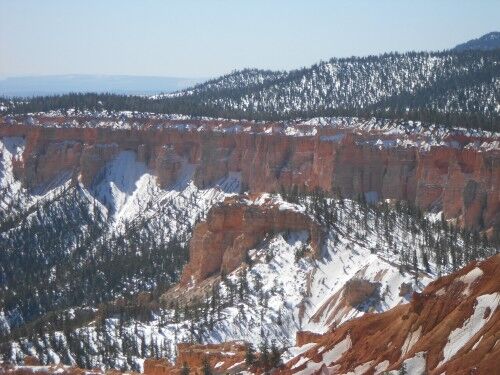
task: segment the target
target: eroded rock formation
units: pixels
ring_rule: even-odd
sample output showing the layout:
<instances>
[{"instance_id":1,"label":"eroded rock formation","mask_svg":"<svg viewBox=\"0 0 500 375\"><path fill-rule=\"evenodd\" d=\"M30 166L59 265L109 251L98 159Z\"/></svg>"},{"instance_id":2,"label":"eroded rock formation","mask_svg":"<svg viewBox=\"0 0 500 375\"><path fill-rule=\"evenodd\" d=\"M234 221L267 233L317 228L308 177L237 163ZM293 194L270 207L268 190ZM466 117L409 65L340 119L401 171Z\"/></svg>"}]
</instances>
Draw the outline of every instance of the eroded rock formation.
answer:
<instances>
[{"instance_id":1,"label":"eroded rock formation","mask_svg":"<svg viewBox=\"0 0 500 375\"><path fill-rule=\"evenodd\" d=\"M219 344L194 344L182 343L177 345L177 357L175 363L173 364L164 359L146 359L144 363L144 375L178 375L182 374L182 369L189 369L189 374L204 374L203 369L204 365L208 365L214 374L233 373L237 373L244 366L246 349L245 343L241 342L226 342Z\"/></svg>"},{"instance_id":2,"label":"eroded rock formation","mask_svg":"<svg viewBox=\"0 0 500 375\"><path fill-rule=\"evenodd\" d=\"M175 365L171 363L166 359L161 359L147 358L144 362L144 374L149 375L168 375L179 374L180 370L175 368Z\"/></svg>"},{"instance_id":3,"label":"eroded rock formation","mask_svg":"<svg viewBox=\"0 0 500 375\"><path fill-rule=\"evenodd\" d=\"M370 282L366 280L355 278L353 278L346 283L344 287L344 295L345 303L353 307L355 307L362 303L368 298L373 297L378 289L379 286L375 283Z\"/></svg>"},{"instance_id":4,"label":"eroded rock formation","mask_svg":"<svg viewBox=\"0 0 500 375\"><path fill-rule=\"evenodd\" d=\"M244 363L245 359L245 355L246 347L244 342L226 342L219 344L209 344L205 345L199 344L178 344L178 356L176 360L177 367L181 367L186 364L188 367L198 373L202 373L203 362L207 361L212 369L214 369L218 373L225 373L230 368L237 370L232 366Z\"/></svg>"},{"instance_id":5,"label":"eroded rock formation","mask_svg":"<svg viewBox=\"0 0 500 375\"><path fill-rule=\"evenodd\" d=\"M196 225L190 244L190 262L185 266L181 279L181 285L185 285L193 281L201 281L210 276L233 271L244 262L248 250L256 247L269 234L287 231L299 231L306 230L309 234L311 247L314 253L319 255L322 237L320 226L307 215L291 207L283 207L278 202L258 196L239 196L229 198L209 210L206 220ZM259 200L258 205L253 202Z\"/></svg>"},{"instance_id":6,"label":"eroded rock formation","mask_svg":"<svg viewBox=\"0 0 500 375\"><path fill-rule=\"evenodd\" d=\"M365 311L363 305L371 299L375 299L380 296L378 294L380 287L380 283L372 282L358 277L354 277L346 282L344 286L330 297L324 304L320 306L310 320L317 323L323 320L330 327L335 327L341 323L342 319L352 313L353 310L358 309Z\"/></svg>"},{"instance_id":7,"label":"eroded rock formation","mask_svg":"<svg viewBox=\"0 0 500 375\"><path fill-rule=\"evenodd\" d=\"M461 374L488 374L497 372L500 348L498 344L500 328L500 293L498 279L500 268L500 254L485 261L473 263L456 273L439 279L428 286L422 294L415 293L411 303L402 305L380 314L367 314L362 317L347 322L331 332L321 336L305 332L297 334L298 344L315 343L314 347L290 361L283 371L287 373L298 372L307 368L309 373L346 373L358 368L359 372L368 373L397 370L404 366L409 373L414 373L408 369L421 369L415 373L438 374L446 373Z\"/></svg>"},{"instance_id":8,"label":"eroded rock formation","mask_svg":"<svg viewBox=\"0 0 500 375\"><path fill-rule=\"evenodd\" d=\"M367 193L372 197L408 200L425 210L433 208L443 211L446 219L452 219L469 228L485 229L500 225L500 149L496 146L480 148L484 142L493 145L499 143L496 134L489 138L469 136L443 138L442 142L435 146L422 146L423 140L414 138L419 135L389 134L352 128L338 129L326 126L316 128L305 135L293 136L279 130L280 124L243 123L244 131L233 122L211 121L168 122L160 126L153 121L144 120L136 126L128 128L99 127L99 121L84 119L96 124L94 128L62 125L66 122L79 121L83 119L39 117L37 127L0 119L0 136L25 136L26 146L22 159L15 162L16 175L31 190L48 183L65 173L76 177L87 186L93 182L107 162L121 150L132 150L158 178L159 184L165 187L174 183L179 177L184 165L192 165L195 171L194 180L199 187L207 186L232 172L241 174L243 189L256 193L289 190L294 186L303 191L323 190L340 192L344 197L356 198Z\"/></svg>"}]
</instances>

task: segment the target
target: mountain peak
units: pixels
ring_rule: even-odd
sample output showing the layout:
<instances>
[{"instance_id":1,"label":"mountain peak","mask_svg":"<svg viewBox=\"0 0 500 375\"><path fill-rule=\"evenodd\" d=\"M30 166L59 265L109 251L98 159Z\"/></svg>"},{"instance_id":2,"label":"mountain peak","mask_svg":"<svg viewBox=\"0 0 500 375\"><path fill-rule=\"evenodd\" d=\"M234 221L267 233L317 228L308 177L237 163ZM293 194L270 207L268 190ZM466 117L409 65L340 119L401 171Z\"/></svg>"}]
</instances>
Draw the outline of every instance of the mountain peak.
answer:
<instances>
[{"instance_id":1,"label":"mountain peak","mask_svg":"<svg viewBox=\"0 0 500 375\"><path fill-rule=\"evenodd\" d=\"M476 39L473 39L458 45L453 49L457 51L474 50L491 50L495 49L500 48L500 32L496 31L493 31L482 36Z\"/></svg>"}]
</instances>

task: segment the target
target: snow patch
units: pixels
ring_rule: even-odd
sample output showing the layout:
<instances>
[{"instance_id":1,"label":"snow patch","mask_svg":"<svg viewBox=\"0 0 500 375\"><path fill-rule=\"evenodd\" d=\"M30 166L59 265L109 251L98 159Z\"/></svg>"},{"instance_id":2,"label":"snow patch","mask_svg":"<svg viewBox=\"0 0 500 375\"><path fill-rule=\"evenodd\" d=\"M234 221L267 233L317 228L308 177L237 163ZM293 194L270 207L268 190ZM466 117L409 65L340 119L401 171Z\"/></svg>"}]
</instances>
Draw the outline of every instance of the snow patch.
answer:
<instances>
[{"instance_id":1,"label":"snow patch","mask_svg":"<svg viewBox=\"0 0 500 375\"><path fill-rule=\"evenodd\" d=\"M389 367L390 363L388 360L384 360L376 365L374 369L375 371L375 375L377 375L383 372Z\"/></svg>"},{"instance_id":2,"label":"snow patch","mask_svg":"<svg viewBox=\"0 0 500 375\"><path fill-rule=\"evenodd\" d=\"M424 375L427 373L426 370L426 363L425 352L418 352L420 353L416 353L414 357L408 359L403 362L403 366L406 371L407 374L416 375Z\"/></svg>"},{"instance_id":3,"label":"snow patch","mask_svg":"<svg viewBox=\"0 0 500 375\"><path fill-rule=\"evenodd\" d=\"M291 368L292 370L299 367L308 361L309 359L305 357L300 357L299 361L292 366Z\"/></svg>"},{"instance_id":4,"label":"snow patch","mask_svg":"<svg viewBox=\"0 0 500 375\"><path fill-rule=\"evenodd\" d=\"M367 362L357 366L354 370L347 373L345 374L348 375L362 375L366 373L369 368L370 370L372 362L374 361L370 361L368 362Z\"/></svg>"},{"instance_id":5,"label":"snow patch","mask_svg":"<svg viewBox=\"0 0 500 375\"><path fill-rule=\"evenodd\" d=\"M467 285L466 286L465 290L463 292L464 295L469 295L470 293L470 288L471 284L475 282L476 280L482 276L484 272L478 267L476 267L470 271L465 275L457 279L462 282Z\"/></svg>"},{"instance_id":6,"label":"snow patch","mask_svg":"<svg viewBox=\"0 0 500 375\"><path fill-rule=\"evenodd\" d=\"M144 163L137 161L136 153L132 151L122 151L109 163L105 166L101 180L94 188L97 197L105 206L109 207L112 213L119 217L131 213L136 214L138 210L123 210L124 207L133 200L134 193L138 190L142 190L145 186L152 184L153 176L147 173L147 168Z\"/></svg>"},{"instance_id":7,"label":"snow patch","mask_svg":"<svg viewBox=\"0 0 500 375\"><path fill-rule=\"evenodd\" d=\"M444 359L439 363L438 367L447 362L465 345L469 342L469 340L479 332L494 314L500 302L500 292L483 295L477 298L477 302L472 315L464 323L461 327L457 328L451 332L448 338L448 341L443 350ZM490 311L489 315L485 316L486 309Z\"/></svg>"},{"instance_id":8,"label":"snow patch","mask_svg":"<svg viewBox=\"0 0 500 375\"><path fill-rule=\"evenodd\" d=\"M422 326L419 326L419 327L416 331L410 332L406 338L401 350L401 356L405 356L411 349L416 343L419 339L421 334L422 328Z\"/></svg>"},{"instance_id":9,"label":"snow patch","mask_svg":"<svg viewBox=\"0 0 500 375\"><path fill-rule=\"evenodd\" d=\"M351 340L349 335L347 335L345 339L336 344L332 349L323 353L323 362L328 365L337 362L342 356L345 352L351 348L352 344Z\"/></svg>"},{"instance_id":10,"label":"snow patch","mask_svg":"<svg viewBox=\"0 0 500 375\"><path fill-rule=\"evenodd\" d=\"M289 352L291 356L295 357L306 352L312 348L317 344L315 343L307 343L302 346L298 347L292 347L288 349L288 353ZM319 349L318 352L320 352Z\"/></svg>"},{"instance_id":11,"label":"snow patch","mask_svg":"<svg viewBox=\"0 0 500 375\"><path fill-rule=\"evenodd\" d=\"M482 340L483 338L483 336L481 336L477 342L476 342L472 348L472 350L475 350L478 346Z\"/></svg>"},{"instance_id":12,"label":"snow patch","mask_svg":"<svg viewBox=\"0 0 500 375\"><path fill-rule=\"evenodd\" d=\"M309 375L314 373L318 370L323 366L323 363L320 362L318 363L310 361L308 361L306 365L306 368L302 370L297 372L296 375Z\"/></svg>"}]
</instances>

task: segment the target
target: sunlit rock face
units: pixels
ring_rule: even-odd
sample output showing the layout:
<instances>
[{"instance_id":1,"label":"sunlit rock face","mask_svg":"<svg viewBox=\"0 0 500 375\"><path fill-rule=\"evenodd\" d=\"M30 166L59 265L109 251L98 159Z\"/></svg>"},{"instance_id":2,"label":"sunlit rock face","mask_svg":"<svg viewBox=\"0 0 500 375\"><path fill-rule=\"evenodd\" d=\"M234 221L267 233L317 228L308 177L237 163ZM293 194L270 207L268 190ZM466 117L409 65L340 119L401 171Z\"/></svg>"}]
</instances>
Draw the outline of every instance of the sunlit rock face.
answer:
<instances>
[{"instance_id":1,"label":"sunlit rock face","mask_svg":"<svg viewBox=\"0 0 500 375\"><path fill-rule=\"evenodd\" d=\"M315 222L307 215L302 212L281 206L272 201L264 200L258 204L241 197L228 198L223 202L213 207L209 212L206 220L200 223L195 227L190 245L190 260L184 269L180 284L201 281L208 277L222 273L227 274L240 266L245 259L247 252L262 242L266 235L286 231L299 231L303 230L308 232L313 253L320 254L321 229L319 224Z\"/></svg>"},{"instance_id":2,"label":"sunlit rock face","mask_svg":"<svg viewBox=\"0 0 500 375\"><path fill-rule=\"evenodd\" d=\"M369 199L405 199L425 210L443 211L444 219L455 219L457 223L468 228L487 229L499 225L500 197L500 152L498 134L483 132L457 135L450 132L433 133L427 130L404 132L386 127L367 126L361 121L332 119L326 124L320 121L294 124L241 122L225 120L197 120L173 121L145 120L116 124L111 120L40 116L30 123L1 119L0 136L25 136L26 146L22 157L14 161L15 175L30 189L40 188L57 178L72 178L87 186L91 185L107 163L121 151L133 150L156 177L160 186L167 187L176 181L186 164L194 168L194 183L200 187L206 187L233 172L241 173L242 189L256 193L286 190L310 191L319 190L339 193L348 198L357 198L363 195Z\"/></svg>"}]
</instances>

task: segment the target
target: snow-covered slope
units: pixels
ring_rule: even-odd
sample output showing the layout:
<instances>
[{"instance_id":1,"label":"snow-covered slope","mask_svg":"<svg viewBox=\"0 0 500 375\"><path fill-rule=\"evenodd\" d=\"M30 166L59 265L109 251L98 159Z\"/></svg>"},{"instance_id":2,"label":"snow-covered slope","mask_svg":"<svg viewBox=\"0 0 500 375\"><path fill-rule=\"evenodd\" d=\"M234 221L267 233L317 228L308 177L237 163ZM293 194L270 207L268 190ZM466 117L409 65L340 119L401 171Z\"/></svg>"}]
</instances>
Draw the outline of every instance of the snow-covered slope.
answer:
<instances>
[{"instance_id":1,"label":"snow-covered slope","mask_svg":"<svg viewBox=\"0 0 500 375\"><path fill-rule=\"evenodd\" d=\"M0 272L2 304L0 319L1 335L10 332L11 327L19 327L48 312L50 308L56 309L109 300L124 294L150 290L162 283L175 282L185 260L184 247L195 222L201 219L211 205L240 190L239 174L232 174L206 189L199 189L192 182L193 167L186 165L178 181L167 189L159 189L156 179L132 151L121 152L105 166L95 184L88 188L72 182L67 174L65 180L56 182L39 194L28 192L14 176L12 162L23 147L22 138L4 138L1 169L2 194L0 242L2 246ZM122 262L159 261L165 264L151 264L150 274L146 275L140 264L129 264L129 272L124 272ZM105 274L113 269L115 261L117 275L111 277ZM103 278L100 285L92 286L94 277ZM21 275L31 276L21 284L16 279ZM91 285L74 285L75 280ZM20 293L29 293L21 299L17 297ZM170 256L175 264L168 266Z\"/></svg>"},{"instance_id":2,"label":"snow-covered slope","mask_svg":"<svg viewBox=\"0 0 500 375\"><path fill-rule=\"evenodd\" d=\"M408 272L400 273L396 265L371 252L366 242L350 246L352 238L340 229L338 245L333 248L331 237L325 248L325 253L319 261L295 255L308 243L307 233L300 232L276 235L264 240L262 246L249 252L254 263L252 267L244 267L233 272L221 284L217 294L215 308L210 296L202 307L184 311L180 309L159 309L147 320L108 318L99 324L93 322L68 334L61 331L48 334L37 342L21 339L11 348L11 360L22 360L24 354L35 355L45 363L62 362L88 367L104 366L122 369L130 368L141 369L143 359L155 355L175 357L175 343L200 341L207 343L217 343L234 340L246 340L257 346L265 340L274 341L281 347L290 348L284 359L296 352L294 348L296 332L304 329L324 332L335 322L327 321L328 313L335 310L335 306L343 301L341 297L345 290L346 283L354 277L379 283L373 297L361 301L359 306L346 306L335 315L338 323L361 315L368 311L384 311L402 302L407 302L409 295L399 296L401 284L412 285L413 276ZM419 279L418 290L432 279L432 274L424 274ZM68 337L73 341L81 342L85 350L78 351L68 345ZM43 342L58 342L57 349ZM313 318L319 311L324 311L317 320Z\"/></svg>"},{"instance_id":3,"label":"snow-covered slope","mask_svg":"<svg viewBox=\"0 0 500 375\"><path fill-rule=\"evenodd\" d=\"M227 275L215 275L219 282L202 298L186 305L172 299L159 304L158 296L177 281L186 259L184 254L194 223L203 219L211 206L241 191L241 177L234 173L203 189L193 183L194 166L184 163L178 179L169 186L160 189L153 174L133 151L122 151L106 164L93 185L87 188L69 179L55 183L57 187L36 195L28 193L15 179L12 162L24 147L22 139L4 138L1 168L2 186L13 186L2 196L5 203L14 200L18 209L13 222L1 230L0 239L3 248L1 273L3 306L0 321L3 336L1 348L4 359L21 363L25 354L35 355L44 363L66 363L88 368L142 369L144 358L161 356L172 358L176 357L176 342L216 343L231 340L246 340L257 346L266 340L286 349L284 359L296 355L295 341L297 332L307 330L318 334L368 312L381 312L408 301L412 291L421 289L440 273L446 273L470 257L466 234L450 232L445 225L424 220L405 206L369 206L365 203L319 196L304 197L271 195L245 196L249 207L261 205L270 199L283 210L297 210L308 215L323 227L325 236L320 253L315 257L310 255L308 232L299 231L269 232L249 254L249 260ZM453 234L455 260L437 250L446 247ZM485 256L496 250L478 243L478 253ZM20 274L27 283L18 283Z\"/></svg>"},{"instance_id":4,"label":"snow-covered slope","mask_svg":"<svg viewBox=\"0 0 500 375\"><path fill-rule=\"evenodd\" d=\"M281 117L293 114L315 114L336 110L356 110L360 112L366 109L388 111L405 108L409 110L432 110L449 113L479 113L489 115L498 115L500 108L496 97L498 90L498 51L487 53L460 53L450 51L437 53L384 54L379 56L357 57L337 59L321 62L310 67L283 73L265 74L257 70L243 70L175 94L176 98L188 98L192 101L195 99L205 106L236 113L244 113L250 116L254 114Z\"/></svg>"},{"instance_id":5,"label":"snow-covered slope","mask_svg":"<svg viewBox=\"0 0 500 375\"><path fill-rule=\"evenodd\" d=\"M497 372L499 349L495 335L498 335L500 297L497 273L500 262L500 258L498 254L482 262L474 262L455 273L438 279L426 287L422 293L414 296L411 302L380 314L372 314L361 319L352 320L322 336L311 337L303 341L304 345L300 349L300 353L285 366L283 373L310 373L314 371L343 374L441 374L445 373L466 374L473 372L488 374Z\"/></svg>"},{"instance_id":6,"label":"snow-covered slope","mask_svg":"<svg viewBox=\"0 0 500 375\"><path fill-rule=\"evenodd\" d=\"M186 95L196 95L214 92L221 92L227 90L235 89L241 87L242 82L245 82L245 85L249 87L264 84L285 76L286 72L278 72L255 69L246 69L233 72L197 85L184 91L179 91L174 93L154 95L149 98L153 99L172 98Z\"/></svg>"}]
</instances>

